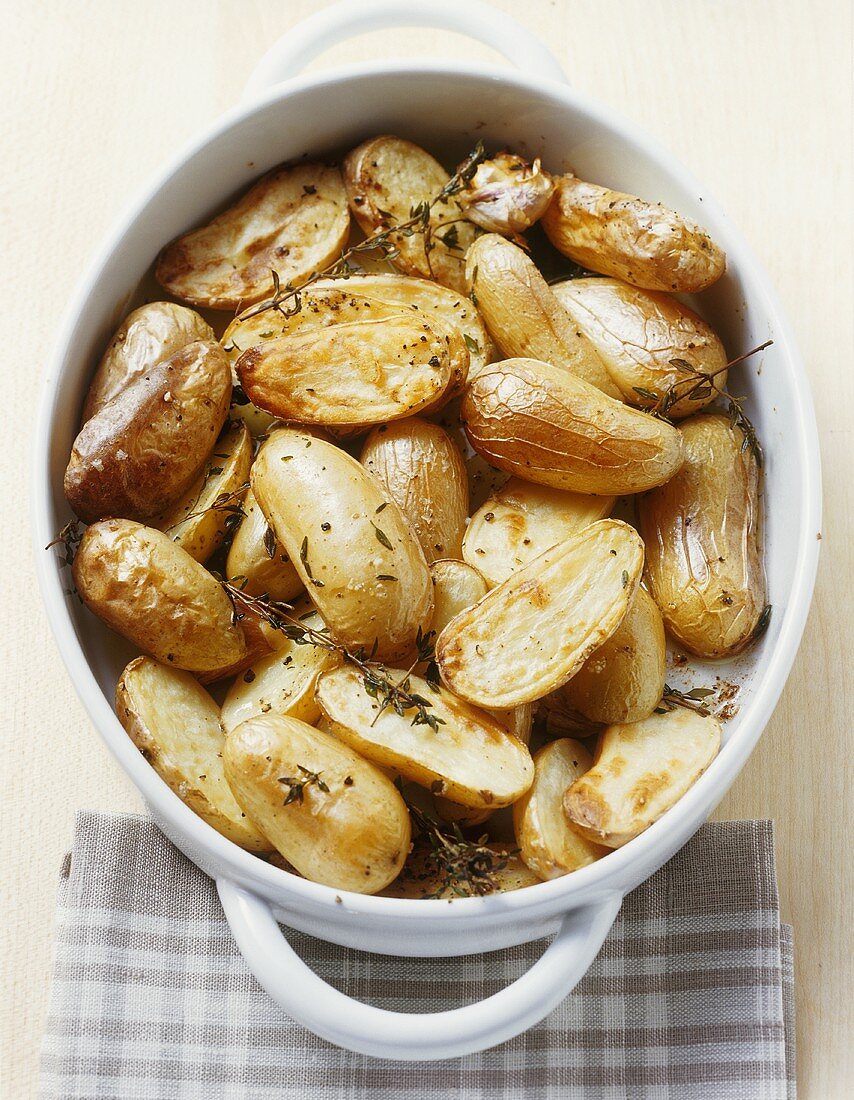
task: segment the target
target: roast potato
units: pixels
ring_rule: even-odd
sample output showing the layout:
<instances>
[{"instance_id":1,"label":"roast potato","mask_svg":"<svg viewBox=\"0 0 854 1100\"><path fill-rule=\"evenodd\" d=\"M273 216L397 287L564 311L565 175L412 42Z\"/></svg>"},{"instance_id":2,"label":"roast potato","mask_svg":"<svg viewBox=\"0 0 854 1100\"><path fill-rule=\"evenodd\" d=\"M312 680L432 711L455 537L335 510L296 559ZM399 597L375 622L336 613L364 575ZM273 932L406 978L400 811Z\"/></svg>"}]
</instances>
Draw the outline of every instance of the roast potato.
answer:
<instances>
[{"instance_id":1,"label":"roast potato","mask_svg":"<svg viewBox=\"0 0 854 1100\"><path fill-rule=\"evenodd\" d=\"M360 428L395 420L437 406L446 394L454 378L449 347L451 338L436 331L410 311L381 319L345 323L271 339L246 351L237 362L237 373L244 391L256 406L286 420L332 427ZM467 357L465 347L459 339L460 355Z\"/></svg>"},{"instance_id":2,"label":"roast potato","mask_svg":"<svg viewBox=\"0 0 854 1100\"><path fill-rule=\"evenodd\" d=\"M571 174L557 178L554 197L541 222L550 241L560 252L587 269L617 278L644 289L680 293L696 293L711 285L723 274L726 264L725 254L699 226L662 205L580 180Z\"/></svg>"},{"instance_id":3,"label":"roast potato","mask_svg":"<svg viewBox=\"0 0 854 1100\"><path fill-rule=\"evenodd\" d=\"M620 398L620 390L610 377L605 365L592 343L581 331L555 296L535 265L521 247L495 234L481 236L470 248L466 260L466 273L472 299L476 304L494 342L505 357L521 357L543 360L585 381L613 398Z\"/></svg>"},{"instance_id":4,"label":"roast potato","mask_svg":"<svg viewBox=\"0 0 854 1100\"><path fill-rule=\"evenodd\" d=\"M343 162L344 180L352 212L360 226L367 235L407 222L415 208L436 198L451 178L432 156L412 142L390 135L383 135L365 142L352 151ZM399 269L409 274L430 279L465 294L464 257L478 230L465 218L457 197L449 197L433 205L430 216L430 248L423 234L392 234L391 239L398 252L393 261Z\"/></svg>"},{"instance_id":5,"label":"roast potato","mask_svg":"<svg viewBox=\"0 0 854 1100\"><path fill-rule=\"evenodd\" d=\"M507 708L542 698L572 676L592 651L613 634L624 617L637 587L643 564L643 544L634 529L617 520L599 520L544 553L511 576L473 607L451 620L436 640L436 658L443 682L460 697L483 706Z\"/></svg>"},{"instance_id":6,"label":"roast potato","mask_svg":"<svg viewBox=\"0 0 854 1100\"><path fill-rule=\"evenodd\" d=\"M197 313L183 306L168 302L151 302L133 310L124 320L114 334L100 362L88 391L83 410L82 421L87 421L109 402L146 372L169 359L187 345L200 341L211 343L216 340L213 330Z\"/></svg>"},{"instance_id":7,"label":"roast potato","mask_svg":"<svg viewBox=\"0 0 854 1100\"><path fill-rule=\"evenodd\" d=\"M398 878L380 893L385 897L425 900L447 900L463 896L475 896L478 892L476 879L474 889L467 881L457 882L451 881L438 863L430 845L416 842L412 852ZM537 884L540 880L524 863L514 851L512 843L492 842L488 841L483 846L491 855L487 885L484 881L483 893L510 891Z\"/></svg>"},{"instance_id":8,"label":"roast potato","mask_svg":"<svg viewBox=\"0 0 854 1100\"><path fill-rule=\"evenodd\" d=\"M460 200L463 209L470 220L488 232L511 236L524 232L544 214L550 202L555 187L551 176L543 170L539 158L532 163L511 152L502 151L494 157L479 164Z\"/></svg>"},{"instance_id":9,"label":"roast potato","mask_svg":"<svg viewBox=\"0 0 854 1100\"><path fill-rule=\"evenodd\" d=\"M493 809L513 803L531 784L534 769L527 748L494 719L445 690L434 691L426 681L410 674L408 692L429 702L424 711L438 720L435 729L412 721L419 716L414 707L401 714L368 690L363 674L357 668L346 665L322 674L317 683L317 699L336 736L366 759L393 768L404 777L452 800L459 805L480 809ZM396 683L407 680L406 671L390 670L389 677Z\"/></svg>"},{"instance_id":10,"label":"roast potato","mask_svg":"<svg viewBox=\"0 0 854 1100\"><path fill-rule=\"evenodd\" d=\"M410 417L392 424L379 425L368 435L359 459L372 476L377 479L400 508L413 529L428 562L447 557L459 558L469 508L467 475L463 459L457 447L440 426L418 417Z\"/></svg>"},{"instance_id":11,"label":"roast potato","mask_svg":"<svg viewBox=\"0 0 854 1100\"><path fill-rule=\"evenodd\" d=\"M195 672L216 671L238 662L247 655L247 644L241 628L233 622L233 608L228 596L214 577L166 534L131 520L109 519L88 526L80 542L73 564L73 581L83 602L113 629L164 664Z\"/></svg>"},{"instance_id":12,"label":"roast potato","mask_svg":"<svg viewBox=\"0 0 854 1100\"><path fill-rule=\"evenodd\" d=\"M640 499L638 524L647 547L646 580L671 635L689 651L701 657L720 658L736 654L752 640L766 607L761 525L760 471L754 450L746 444L741 428L731 426L727 417L716 414L703 414L683 422L680 428L686 461L673 480Z\"/></svg>"},{"instance_id":13,"label":"roast potato","mask_svg":"<svg viewBox=\"0 0 854 1100\"><path fill-rule=\"evenodd\" d=\"M250 488L242 500L244 516L233 538L226 562L226 576L249 595L259 596L266 595L276 602L288 602L305 590L302 581L285 549L279 544Z\"/></svg>"},{"instance_id":14,"label":"roast potato","mask_svg":"<svg viewBox=\"0 0 854 1100\"><path fill-rule=\"evenodd\" d=\"M200 476L185 496L151 524L167 534L180 546L199 562L204 563L221 544L228 529L230 519L239 518L252 460L252 440L248 429L242 421L229 422L217 441L212 454Z\"/></svg>"},{"instance_id":15,"label":"roast potato","mask_svg":"<svg viewBox=\"0 0 854 1100\"><path fill-rule=\"evenodd\" d=\"M512 477L483 504L472 517L463 539L463 559L480 570L491 586L502 583L514 572L554 545L593 522L609 516L614 502L613 497L585 495L534 484L517 477Z\"/></svg>"},{"instance_id":16,"label":"roast potato","mask_svg":"<svg viewBox=\"0 0 854 1100\"><path fill-rule=\"evenodd\" d=\"M204 226L178 238L162 250L154 272L161 285L174 296L190 304L214 309L237 310L274 292L273 271L282 287L296 286L337 259L348 239L350 219L341 173L337 167L311 162L280 166L263 177L233 205Z\"/></svg>"},{"instance_id":17,"label":"roast potato","mask_svg":"<svg viewBox=\"0 0 854 1100\"><path fill-rule=\"evenodd\" d=\"M673 710L653 714L640 722L611 725L602 733L593 767L569 786L564 796L564 810L571 827L587 839L610 848L620 847L646 829L679 800L714 759L720 747L721 726L717 718L676 706Z\"/></svg>"},{"instance_id":18,"label":"roast potato","mask_svg":"<svg viewBox=\"0 0 854 1100\"><path fill-rule=\"evenodd\" d=\"M471 384L464 399L462 409L466 433L473 447L490 463L525 480L567 491L610 496L637 493L668 481L682 465L681 437L675 428L661 419L613 400L579 378L549 364L527 359L512 359L491 365Z\"/></svg>"},{"instance_id":19,"label":"roast potato","mask_svg":"<svg viewBox=\"0 0 854 1100\"><path fill-rule=\"evenodd\" d=\"M340 889L373 894L389 884L398 874L410 849L410 822L406 804L388 777L335 738L294 718L270 714L245 721L227 735L223 754L225 774L238 802L280 853L305 878Z\"/></svg>"},{"instance_id":20,"label":"roast potato","mask_svg":"<svg viewBox=\"0 0 854 1100\"><path fill-rule=\"evenodd\" d=\"M683 397L668 404L667 415L678 419L698 411L715 399L716 393L709 387L703 387L690 377L690 371L714 375L717 386L725 388L727 359L723 344L708 324L686 306L669 295L641 290L613 278L570 279L551 288L581 330L594 345L626 402L642 408L651 407L668 390ZM696 390L700 396L686 396Z\"/></svg>"},{"instance_id":21,"label":"roast potato","mask_svg":"<svg viewBox=\"0 0 854 1100\"><path fill-rule=\"evenodd\" d=\"M587 749L576 740L562 738L546 745L534 755L535 777L532 786L513 806L514 829L521 857L527 866L543 880L556 878L587 865L604 855L607 849L584 838L570 828L563 811L563 800L566 789L592 766L592 760Z\"/></svg>"},{"instance_id":22,"label":"roast potato","mask_svg":"<svg viewBox=\"0 0 854 1100\"><path fill-rule=\"evenodd\" d=\"M225 778L222 759L224 740L217 704L190 673L167 667L147 657L137 657L126 667L118 683L116 694L116 711L120 721L137 747L167 785L198 815L221 834L250 852L269 852L273 846L252 823L238 804Z\"/></svg>"},{"instance_id":23,"label":"roast potato","mask_svg":"<svg viewBox=\"0 0 854 1100\"><path fill-rule=\"evenodd\" d=\"M78 517L87 523L113 516L143 520L156 516L181 497L195 481L212 451L227 416L232 387L231 373L225 353L215 341L194 341L146 371L120 391L85 422L74 443L64 479L65 495Z\"/></svg>"},{"instance_id":24,"label":"roast potato","mask_svg":"<svg viewBox=\"0 0 854 1100\"><path fill-rule=\"evenodd\" d=\"M643 588L638 588L626 616L614 634L589 656L580 669L559 691L569 709L577 711L591 722L609 724L641 721L652 713L661 699L665 684L666 664L666 647L663 621L657 605Z\"/></svg>"},{"instance_id":25,"label":"roast potato","mask_svg":"<svg viewBox=\"0 0 854 1100\"><path fill-rule=\"evenodd\" d=\"M432 562L430 568L433 585L434 607L431 630L438 634L458 614L474 604L486 594L489 586L481 573L474 567L462 561L447 559L440 559Z\"/></svg>"},{"instance_id":26,"label":"roast potato","mask_svg":"<svg viewBox=\"0 0 854 1100\"><path fill-rule=\"evenodd\" d=\"M291 559L333 636L345 645L370 652L376 644L376 654L382 661L408 658L419 628L427 631L433 608L432 580L422 549L399 507L356 460L333 445L299 430L284 429L276 431L262 446L250 473L253 492L277 539Z\"/></svg>"}]
</instances>

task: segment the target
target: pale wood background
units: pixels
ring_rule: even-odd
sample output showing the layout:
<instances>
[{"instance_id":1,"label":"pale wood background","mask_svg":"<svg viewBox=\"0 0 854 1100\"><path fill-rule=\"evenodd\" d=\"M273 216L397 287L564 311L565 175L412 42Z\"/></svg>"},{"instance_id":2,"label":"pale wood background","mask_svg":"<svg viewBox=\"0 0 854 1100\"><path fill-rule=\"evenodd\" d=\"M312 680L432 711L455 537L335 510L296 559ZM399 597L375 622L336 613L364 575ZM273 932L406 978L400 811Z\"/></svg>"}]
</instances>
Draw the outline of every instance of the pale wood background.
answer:
<instances>
[{"instance_id":1,"label":"pale wood background","mask_svg":"<svg viewBox=\"0 0 854 1100\"><path fill-rule=\"evenodd\" d=\"M498 0L550 44L578 88L615 107L664 142L706 183L749 239L777 286L798 334L812 378L823 439L825 506L823 556L815 604L792 678L761 744L720 810L721 817L772 817L776 823L783 916L795 924L801 1096L822 1099L854 1095L850 1055L850 861L846 789L852 710L845 665L851 646L851 434L853 317L852 8L850 0L690 0ZM3 959L4 1097L35 1095L38 1049L47 1001L55 885L76 808L137 809L140 801L91 728L62 668L35 592L26 509L30 434L43 366L62 310L87 258L125 203L155 169L207 122L236 101L252 65L271 42L322 2L255 0L87 0L34 0L5 8L0 125L4 243L0 259L9 445L0 451L6 533L0 544L6 621L0 637L4 878ZM332 51L312 67L380 56L427 54L491 60L492 52L448 33L401 31L373 35Z\"/></svg>"}]
</instances>

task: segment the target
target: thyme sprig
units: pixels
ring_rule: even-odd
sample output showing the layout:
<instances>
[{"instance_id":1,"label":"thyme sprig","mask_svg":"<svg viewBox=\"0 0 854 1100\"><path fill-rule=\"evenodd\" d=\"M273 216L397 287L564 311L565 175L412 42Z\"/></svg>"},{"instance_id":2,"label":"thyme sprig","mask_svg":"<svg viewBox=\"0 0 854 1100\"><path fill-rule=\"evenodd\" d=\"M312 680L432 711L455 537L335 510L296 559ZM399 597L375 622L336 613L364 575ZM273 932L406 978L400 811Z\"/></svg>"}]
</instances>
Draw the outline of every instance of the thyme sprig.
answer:
<instances>
[{"instance_id":1,"label":"thyme sprig","mask_svg":"<svg viewBox=\"0 0 854 1100\"><path fill-rule=\"evenodd\" d=\"M662 698L654 713L660 714L672 711L678 706L691 710L704 716L709 716L711 712L709 707L705 705L704 700L715 695L715 689L710 687L697 687L684 692L669 685L665 684Z\"/></svg>"},{"instance_id":2,"label":"thyme sprig","mask_svg":"<svg viewBox=\"0 0 854 1100\"><path fill-rule=\"evenodd\" d=\"M234 491L220 493L209 506L190 513L168 527L163 529L164 533L168 534L190 520L202 516L211 511L221 511L227 513L226 525L227 529L234 527L245 514L243 507L243 496L250 486L247 480Z\"/></svg>"},{"instance_id":3,"label":"thyme sprig","mask_svg":"<svg viewBox=\"0 0 854 1100\"><path fill-rule=\"evenodd\" d=\"M72 565L83 534L83 529L79 520L73 518L63 527L59 533L44 549L48 550L60 544L63 548L63 567Z\"/></svg>"},{"instance_id":4,"label":"thyme sprig","mask_svg":"<svg viewBox=\"0 0 854 1100\"><path fill-rule=\"evenodd\" d=\"M304 801L304 787L315 785L321 792L328 793L330 789L318 772L314 772L300 764L296 765L301 776L295 777L280 777L277 782L288 786L288 792L282 805L287 806L294 802L302 805Z\"/></svg>"}]
</instances>

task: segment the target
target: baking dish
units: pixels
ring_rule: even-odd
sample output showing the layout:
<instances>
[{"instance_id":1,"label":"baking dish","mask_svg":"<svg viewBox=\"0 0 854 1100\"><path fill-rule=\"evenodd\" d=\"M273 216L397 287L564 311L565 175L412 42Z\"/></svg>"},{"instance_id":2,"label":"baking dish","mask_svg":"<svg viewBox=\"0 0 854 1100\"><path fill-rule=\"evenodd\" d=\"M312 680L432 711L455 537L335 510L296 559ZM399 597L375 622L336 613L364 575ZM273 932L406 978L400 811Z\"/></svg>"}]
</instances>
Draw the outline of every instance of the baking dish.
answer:
<instances>
[{"instance_id":1,"label":"baking dish","mask_svg":"<svg viewBox=\"0 0 854 1100\"><path fill-rule=\"evenodd\" d=\"M474 2L374 0L336 5L298 27L271 49L251 75L244 103L213 125L149 184L104 244L69 307L48 371L36 435L33 512L39 577L47 612L72 681L105 742L139 789L160 829L205 872L214 877L235 938L258 980L289 1014L331 1042L371 1055L399 1059L435 1059L462 1055L499 1043L537 1022L571 990L593 960L627 892L663 864L707 818L743 766L776 704L797 650L809 607L818 557L821 501L817 432L803 363L774 293L741 238L703 188L666 152L627 123L568 87L554 58L526 31L496 9ZM477 140L542 155L549 169L575 168L580 176L662 201L702 224L727 252L728 274L703 296L699 306L734 355L772 337L774 345L737 377L765 450L767 573L773 613L765 638L736 666L714 666L709 673L738 678L740 713L726 725L723 751L687 795L648 831L602 860L567 877L512 893L444 902L391 899L342 893L288 874L235 847L200 820L169 790L128 739L111 708L116 678L132 652L67 594L68 578L56 554L43 551L69 517L61 479L92 366L162 244L201 220L270 166L295 157L351 147L366 137L385 131L412 138L451 164ZM398 1014L358 1003L322 982L293 952L279 924L340 944L385 954L420 957L474 954L553 936L541 959L518 981L480 1003L434 1014ZM299 66L336 41L377 27L402 24L444 27L484 40L519 66L519 72L490 65L413 61L355 65L309 77L296 77Z\"/></svg>"}]
</instances>

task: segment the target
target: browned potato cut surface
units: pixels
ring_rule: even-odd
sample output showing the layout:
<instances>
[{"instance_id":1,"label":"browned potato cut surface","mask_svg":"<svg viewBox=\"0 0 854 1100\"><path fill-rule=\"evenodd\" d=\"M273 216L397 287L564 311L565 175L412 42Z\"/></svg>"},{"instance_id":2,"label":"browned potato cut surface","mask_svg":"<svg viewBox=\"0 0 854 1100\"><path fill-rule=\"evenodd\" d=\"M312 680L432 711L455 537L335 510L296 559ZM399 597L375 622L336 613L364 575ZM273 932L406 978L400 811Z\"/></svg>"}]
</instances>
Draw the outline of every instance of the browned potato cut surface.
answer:
<instances>
[{"instance_id":1,"label":"browned potato cut surface","mask_svg":"<svg viewBox=\"0 0 854 1100\"><path fill-rule=\"evenodd\" d=\"M373 430L363 446L360 458L363 465L381 484L400 507L413 529L428 561L449 557L459 558L468 512L468 482L463 458L453 441L438 425L417 417L410 417L392 424L383 424Z\"/></svg>"},{"instance_id":2,"label":"browned potato cut surface","mask_svg":"<svg viewBox=\"0 0 854 1100\"><path fill-rule=\"evenodd\" d=\"M471 294L496 345L505 357L523 357L545 361L584 380L614 398L620 398L620 391L610 377L604 363L593 345L569 316L525 251L517 245L495 234L479 237L467 254L466 268Z\"/></svg>"},{"instance_id":3,"label":"browned potato cut surface","mask_svg":"<svg viewBox=\"0 0 854 1100\"><path fill-rule=\"evenodd\" d=\"M285 549L279 544L253 494L249 488L243 500L244 517L241 521L230 546L226 563L226 577L241 586L244 591L253 596L267 595L271 600L288 602L305 590L302 581Z\"/></svg>"},{"instance_id":4,"label":"browned potato cut surface","mask_svg":"<svg viewBox=\"0 0 854 1100\"><path fill-rule=\"evenodd\" d=\"M591 841L616 849L646 829L680 799L712 762L720 747L721 727L718 719L676 706L672 711L654 714L640 722L608 726L601 737L593 767L568 787L564 800L565 815L572 828Z\"/></svg>"},{"instance_id":5,"label":"browned potato cut surface","mask_svg":"<svg viewBox=\"0 0 854 1100\"><path fill-rule=\"evenodd\" d=\"M637 533L624 522L602 519L544 553L449 623L436 641L436 657L443 681L454 693L478 705L505 708L541 699L575 673L587 657L617 629L627 611L639 581L643 563L643 546Z\"/></svg>"},{"instance_id":6,"label":"browned potato cut surface","mask_svg":"<svg viewBox=\"0 0 854 1100\"><path fill-rule=\"evenodd\" d=\"M347 201L339 168L316 163L303 163L278 167L266 175L230 207L206 225L177 238L163 250L156 265L156 276L161 285L177 298L194 305L217 309L235 310L252 303L273 292L272 270L276 272L281 286L302 284L315 271L323 270L337 258L346 244L350 222Z\"/></svg>"},{"instance_id":7,"label":"browned potato cut surface","mask_svg":"<svg viewBox=\"0 0 854 1100\"><path fill-rule=\"evenodd\" d=\"M196 672L213 671L237 662L246 656L247 648L243 632L233 621L233 604L213 576L164 533L130 520L110 519L91 525L83 535L73 565L73 581L83 602L108 625L165 665Z\"/></svg>"},{"instance_id":8,"label":"browned potato cut surface","mask_svg":"<svg viewBox=\"0 0 854 1100\"><path fill-rule=\"evenodd\" d=\"M373 894L389 884L399 873L410 848L410 822L406 805L388 777L333 737L293 718L270 714L247 720L227 735L224 753L225 774L239 804L286 860L305 878L342 890Z\"/></svg>"},{"instance_id":9,"label":"browned potato cut surface","mask_svg":"<svg viewBox=\"0 0 854 1100\"><path fill-rule=\"evenodd\" d=\"M670 480L682 463L681 437L675 428L663 420L612 399L580 379L549 364L527 359L513 359L490 365L469 387L461 408L466 432L473 447L490 463L525 480L572 492L611 496L638 493Z\"/></svg>"},{"instance_id":10,"label":"browned potato cut surface","mask_svg":"<svg viewBox=\"0 0 854 1100\"><path fill-rule=\"evenodd\" d=\"M236 801L225 777L222 759L224 740L217 704L190 673L166 667L146 657L138 657L126 667L117 686L116 711L120 721L135 744L165 782L194 812L220 833L240 846L254 852L270 852L273 846L251 822Z\"/></svg>"},{"instance_id":11,"label":"browned potato cut surface","mask_svg":"<svg viewBox=\"0 0 854 1100\"><path fill-rule=\"evenodd\" d=\"M647 547L647 582L671 635L694 654L718 659L737 653L752 640L767 604L763 562L760 471L753 449L744 446L744 434L723 415L705 414L684 421L680 428L686 461L672 481L642 498L639 509L640 529Z\"/></svg>"},{"instance_id":12,"label":"browned potato cut surface","mask_svg":"<svg viewBox=\"0 0 854 1100\"><path fill-rule=\"evenodd\" d=\"M695 293L711 285L723 274L726 264L725 254L699 226L666 207L566 175L557 179L554 197L542 220L546 234L557 249L582 266L648 290L682 293Z\"/></svg>"}]
</instances>

